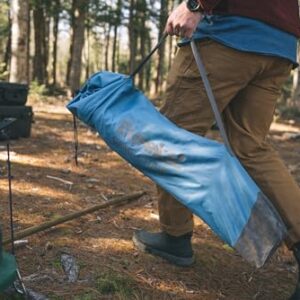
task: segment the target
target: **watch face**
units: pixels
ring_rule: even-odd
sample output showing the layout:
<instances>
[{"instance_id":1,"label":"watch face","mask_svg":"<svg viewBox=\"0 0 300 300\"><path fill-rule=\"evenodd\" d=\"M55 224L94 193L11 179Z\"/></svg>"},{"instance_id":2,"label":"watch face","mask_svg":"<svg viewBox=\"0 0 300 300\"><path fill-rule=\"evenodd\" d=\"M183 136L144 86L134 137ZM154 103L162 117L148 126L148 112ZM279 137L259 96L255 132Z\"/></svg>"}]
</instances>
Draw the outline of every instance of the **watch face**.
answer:
<instances>
[{"instance_id":1,"label":"watch face","mask_svg":"<svg viewBox=\"0 0 300 300\"><path fill-rule=\"evenodd\" d=\"M193 11L197 11L199 9L200 5L198 1L196 0L188 0L187 2L187 6L189 10Z\"/></svg>"},{"instance_id":2,"label":"watch face","mask_svg":"<svg viewBox=\"0 0 300 300\"><path fill-rule=\"evenodd\" d=\"M199 8L199 4L197 0L188 0L187 3L188 8L191 10L197 10Z\"/></svg>"}]
</instances>

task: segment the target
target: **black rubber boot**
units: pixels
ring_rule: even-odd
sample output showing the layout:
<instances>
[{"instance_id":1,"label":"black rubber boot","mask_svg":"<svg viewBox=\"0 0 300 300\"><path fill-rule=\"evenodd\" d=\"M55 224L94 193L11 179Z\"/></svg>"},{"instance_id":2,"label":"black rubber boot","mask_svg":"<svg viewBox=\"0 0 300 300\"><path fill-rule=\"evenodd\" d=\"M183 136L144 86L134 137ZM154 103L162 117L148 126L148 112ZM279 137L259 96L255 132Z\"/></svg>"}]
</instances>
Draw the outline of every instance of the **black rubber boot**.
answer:
<instances>
[{"instance_id":1,"label":"black rubber boot","mask_svg":"<svg viewBox=\"0 0 300 300\"><path fill-rule=\"evenodd\" d=\"M294 255L298 265L298 280L296 286L295 292L294 293L289 300L300 300L300 243L297 243L293 250Z\"/></svg>"},{"instance_id":2,"label":"black rubber boot","mask_svg":"<svg viewBox=\"0 0 300 300\"><path fill-rule=\"evenodd\" d=\"M172 236L164 232L152 233L142 230L135 232L133 236L133 241L137 248L144 252L148 252L152 254L163 258L167 260L171 263L180 266L186 267L192 265L194 262L194 257L191 242L192 232L178 237Z\"/></svg>"}]
</instances>

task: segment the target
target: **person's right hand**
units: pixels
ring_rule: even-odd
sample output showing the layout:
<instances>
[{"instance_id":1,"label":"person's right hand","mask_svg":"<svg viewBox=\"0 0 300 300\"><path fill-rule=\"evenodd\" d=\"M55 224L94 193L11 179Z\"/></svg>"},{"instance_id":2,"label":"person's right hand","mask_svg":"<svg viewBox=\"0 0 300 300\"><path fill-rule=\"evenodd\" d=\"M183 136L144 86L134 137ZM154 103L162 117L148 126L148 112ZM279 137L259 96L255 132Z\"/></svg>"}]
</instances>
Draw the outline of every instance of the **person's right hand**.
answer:
<instances>
[{"instance_id":1,"label":"person's right hand","mask_svg":"<svg viewBox=\"0 0 300 300\"><path fill-rule=\"evenodd\" d=\"M183 2L173 11L169 17L166 25L165 32L172 36L173 35L179 36L185 38L191 38L198 25L202 18L202 14L199 12L191 12L187 7L185 2Z\"/></svg>"}]
</instances>

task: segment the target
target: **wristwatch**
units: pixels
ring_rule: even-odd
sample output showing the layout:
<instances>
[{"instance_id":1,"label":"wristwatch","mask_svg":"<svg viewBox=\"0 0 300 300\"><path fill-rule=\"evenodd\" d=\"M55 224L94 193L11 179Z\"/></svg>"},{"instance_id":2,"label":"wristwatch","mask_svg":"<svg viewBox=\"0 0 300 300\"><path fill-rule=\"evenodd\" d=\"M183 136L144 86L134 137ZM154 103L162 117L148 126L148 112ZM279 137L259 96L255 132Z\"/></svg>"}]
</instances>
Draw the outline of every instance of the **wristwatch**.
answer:
<instances>
[{"instance_id":1,"label":"wristwatch","mask_svg":"<svg viewBox=\"0 0 300 300\"><path fill-rule=\"evenodd\" d=\"M203 8L199 0L186 0L186 4L188 9L192 12L199 12L204 13Z\"/></svg>"}]
</instances>

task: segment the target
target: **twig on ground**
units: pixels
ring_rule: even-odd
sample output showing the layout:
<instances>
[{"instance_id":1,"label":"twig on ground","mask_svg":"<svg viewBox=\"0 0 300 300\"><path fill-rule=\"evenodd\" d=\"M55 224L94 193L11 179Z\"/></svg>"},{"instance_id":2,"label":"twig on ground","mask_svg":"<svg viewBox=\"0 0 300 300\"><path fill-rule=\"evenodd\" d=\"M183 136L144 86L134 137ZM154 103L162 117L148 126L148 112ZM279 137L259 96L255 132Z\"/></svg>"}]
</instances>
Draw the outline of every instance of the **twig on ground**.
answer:
<instances>
[{"instance_id":1,"label":"twig on ground","mask_svg":"<svg viewBox=\"0 0 300 300\"><path fill-rule=\"evenodd\" d=\"M102 198L106 201L110 201L109 200L104 194L100 194Z\"/></svg>"},{"instance_id":2,"label":"twig on ground","mask_svg":"<svg viewBox=\"0 0 300 300\"><path fill-rule=\"evenodd\" d=\"M83 216L105 208L117 205L127 201L130 202L136 200L145 195L145 192L138 192L133 194L121 197L118 197L101 204L85 209L81 211L75 212L59 218L43 223L39 225L28 228L15 234L15 240L21 239L39 232L45 231L45 230L61 224L78 218ZM3 241L4 246L12 241L8 239Z\"/></svg>"},{"instance_id":3,"label":"twig on ground","mask_svg":"<svg viewBox=\"0 0 300 300\"><path fill-rule=\"evenodd\" d=\"M46 177L50 179L58 181L65 184L69 186L69 190L71 190L74 183L72 182L58 177L47 175Z\"/></svg>"}]
</instances>

